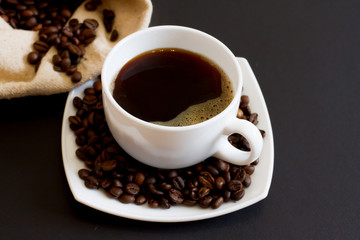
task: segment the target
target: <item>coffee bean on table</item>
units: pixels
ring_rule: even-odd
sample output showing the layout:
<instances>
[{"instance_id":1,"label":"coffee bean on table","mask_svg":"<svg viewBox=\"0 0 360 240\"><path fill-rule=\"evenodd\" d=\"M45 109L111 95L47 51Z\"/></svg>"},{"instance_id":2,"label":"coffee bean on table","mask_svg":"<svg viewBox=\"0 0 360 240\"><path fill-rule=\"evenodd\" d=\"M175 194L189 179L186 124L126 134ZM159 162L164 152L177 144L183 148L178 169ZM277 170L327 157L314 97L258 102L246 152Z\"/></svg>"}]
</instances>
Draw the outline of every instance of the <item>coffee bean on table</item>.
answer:
<instances>
[{"instance_id":1,"label":"coffee bean on table","mask_svg":"<svg viewBox=\"0 0 360 240\"><path fill-rule=\"evenodd\" d=\"M116 198L122 203L132 203L138 205L147 204L151 209L160 207L166 209L182 204L190 207L198 205L203 208L216 209L222 205L241 200L245 194L245 189L251 187L251 176L260 160L255 160L252 164L245 166L236 166L219 159L212 157L194 166L182 169L164 170L146 166L127 155L114 140L107 126L103 111L102 102L101 82L97 81L84 90L84 97L74 97L73 104L77 110L76 115L69 117L69 124L76 137L75 143L79 146L75 154L89 169L79 169L78 176L83 179L86 187L92 189L104 189L111 197ZM243 141L241 136L232 136L235 147ZM248 121L251 114L244 113ZM73 55L65 52L64 56L68 54Z\"/></svg>"}]
</instances>

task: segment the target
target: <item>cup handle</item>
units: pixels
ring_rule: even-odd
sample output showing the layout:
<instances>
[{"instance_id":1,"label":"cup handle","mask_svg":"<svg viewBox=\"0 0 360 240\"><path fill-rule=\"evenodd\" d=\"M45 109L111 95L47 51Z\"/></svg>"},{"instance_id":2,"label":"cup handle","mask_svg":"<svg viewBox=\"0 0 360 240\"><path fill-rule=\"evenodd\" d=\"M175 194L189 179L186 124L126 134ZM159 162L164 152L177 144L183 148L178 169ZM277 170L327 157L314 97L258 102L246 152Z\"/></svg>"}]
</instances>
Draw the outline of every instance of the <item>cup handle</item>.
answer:
<instances>
[{"instance_id":1,"label":"cup handle","mask_svg":"<svg viewBox=\"0 0 360 240\"><path fill-rule=\"evenodd\" d=\"M234 117L228 122L223 131L223 132L218 141L217 148L217 152L212 156L214 156L227 162L237 165L247 165L259 158L262 150L263 144L263 139L259 130L255 125L248 121ZM236 148L230 144L227 137L234 133L238 133L242 135L248 141L250 145L251 151L244 151Z\"/></svg>"}]
</instances>

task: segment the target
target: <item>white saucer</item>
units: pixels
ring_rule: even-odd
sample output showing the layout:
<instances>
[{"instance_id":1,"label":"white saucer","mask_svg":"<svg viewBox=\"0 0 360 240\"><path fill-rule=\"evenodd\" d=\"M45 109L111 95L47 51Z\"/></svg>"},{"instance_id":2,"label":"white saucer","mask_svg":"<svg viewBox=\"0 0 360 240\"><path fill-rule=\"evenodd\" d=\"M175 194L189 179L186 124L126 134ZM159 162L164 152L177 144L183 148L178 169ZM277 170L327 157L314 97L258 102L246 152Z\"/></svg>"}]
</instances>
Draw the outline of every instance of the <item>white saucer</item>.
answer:
<instances>
[{"instance_id":1,"label":"white saucer","mask_svg":"<svg viewBox=\"0 0 360 240\"><path fill-rule=\"evenodd\" d=\"M251 177L252 181L250 187L246 189L244 197L239 201L225 203L217 209L205 209L198 207L178 206L174 206L169 209L163 209L159 208L155 209L148 207L147 204L140 206L133 204L124 204L115 199L107 197L103 191L93 190L86 188L83 181L78 176L78 171L85 167L84 163L76 157L75 152L77 148L75 141L75 135L69 127L68 117L75 114L75 109L72 103L72 99L76 96L83 96L83 90L92 85L93 81L88 82L71 91L68 96L64 112L62 130L62 148L63 162L66 175L70 188L75 199L79 202L95 209L111 214L127 218L146 221L157 222L179 222L192 221L216 217L236 211L251 205L265 198L268 194L272 178L274 161L274 152L273 137L270 119L264 98L254 74L247 60L243 58L238 58L239 63L243 72L244 82L244 87L243 94L250 96L250 107L252 111L258 113L259 117L259 122L258 127L266 131L266 136L264 140L263 151L261 155L259 164L255 167L255 171Z\"/></svg>"}]
</instances>

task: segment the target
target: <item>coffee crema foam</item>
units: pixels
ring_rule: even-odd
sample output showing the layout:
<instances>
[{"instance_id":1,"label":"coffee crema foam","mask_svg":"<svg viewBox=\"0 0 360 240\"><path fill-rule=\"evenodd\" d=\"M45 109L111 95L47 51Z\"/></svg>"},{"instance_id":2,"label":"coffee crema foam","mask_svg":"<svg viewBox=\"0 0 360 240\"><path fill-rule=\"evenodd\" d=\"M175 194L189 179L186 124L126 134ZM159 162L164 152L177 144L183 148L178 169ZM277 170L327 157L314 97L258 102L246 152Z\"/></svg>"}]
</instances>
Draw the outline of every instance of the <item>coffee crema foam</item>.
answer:
<instances>
[{"instance_id":1,"label":"coffee crema foam","mask_svg":"<svg viewBox=\"0 0 360 240\"><path fill-rule=\"evenodd\" d=\"M165 122L157 121L152 123L165 126L187 126L197 124L206 121L220 113L230 104L233 99L234 95L234 90L233 85L231 81L225 72L218 66L206 58L204 60L211 63L215 67L216 67L221 74L221 82L222 92L219 98L211 99L207 101L199 104L193 105L189 107L174 118L170 120Z\"/></svg>"}]
</instances>

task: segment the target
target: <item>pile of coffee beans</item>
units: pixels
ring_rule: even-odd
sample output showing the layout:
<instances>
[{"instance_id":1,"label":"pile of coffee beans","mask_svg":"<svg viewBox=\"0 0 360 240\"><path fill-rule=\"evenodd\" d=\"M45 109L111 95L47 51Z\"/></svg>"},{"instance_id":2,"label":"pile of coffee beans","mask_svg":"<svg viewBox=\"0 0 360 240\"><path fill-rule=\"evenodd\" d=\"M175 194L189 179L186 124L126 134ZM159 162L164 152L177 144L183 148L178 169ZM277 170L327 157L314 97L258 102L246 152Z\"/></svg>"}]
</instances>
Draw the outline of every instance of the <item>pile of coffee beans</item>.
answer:
<instances>
[{"instance_id":1,"label":"pile of coffee beans","mask_svg":"<svg viewBox=\"0 0 360 240\"><path fill-rule=\"evenodd\" d=\"M247 166L237 166L213 157L193 166L181 169L166 170L150 167L137 161L124 152L116 142L110 132L104 115L100 81L95 81L93 86L85 89L83 98L74 97L73 104L77 110L75 115L69 117L70 128L74 131L76 137L75 141L78 147L76 151L77 157L84 162L87 168L78 171L79 177L84 180L85 186L91 189L103 189L109 197L117 199L122 203L133 203L138 205L147 204L152 208L169 208L174 205L184 204L190 206L198 205L204 208L211 208L215 209L221 206L224 202L237 201L243 198L245 191L251 184L251 177L259 160ZM241 104L239 108L242 113L241 118L257 122L257 117L250 112L248 96L243 96ZM231 135L228 140L237 148L248 149L248 144L245 139L238 135ZM265 131L261 131L264 138Z\"/></svg>"},{"instance_id":2,"label":"pile of coffee beans","mask_svg":"<svg viewBox=\"0 0 360 240\"><path fill-rule=\"evenodd\" d=\"M39 39L33 45L34 50L27 55L27 62L35 66L36 72L43 57L51 46L55 46L58 52L53 58L54 70L66 73L74 83L79 82L82 78L82 74L77 70L77 66L85 53L85 47L93 41L96 37L96 29L99 25L97 21L93 19L86 19L82 24L76 19L70 19L74 11L84 0L66 0L61 2L53 0L4 0L0 2L0 16L15 29L21 29L38 31ZM112 31L115 14L112 10L104 9L103 13L104 17L104 23L107 30ZM85 3L85 8L89 11L94 11L102 4L102 0L92 0ZM115 29L110 36L110 41L116 41L118 37L118 33Z\"/></svg>"},{"instance_id":3,"label":"pile of coffee beans","mask_svg":"<svg viewBox=\"0 0 360 240\"><path fill-rule=\"evenodd\" d=\"M53 0L2 0L0 3L0 16L14 28L17 29L21 29L37 31L44 27L52 25L61 27L71 16L73 12L84 0L65 0L60 2Z\"/></svg>"},{"instance_id":4,"label":"pile of coffee beans","mask_svg":"<svg viewBox=\"0 0 360 240\"><path fill-rule=\"evenodd\" d=\"M82 25L75 17L69 21L69 25L62 27L61 32L54 28L47 28L43 30L45 31L40 31L41 35L39 36L44 36L44 41L37 41L45 43L54 44L58 52L57 54L53 56L52 61L54 65L54 71L64 72L71 77L72 82L79 82L82 77L81 73L77 69L77 65L85 53L85 47L92 42L93 42L96 37L96 31L95 31L99 24L95 19L85 19Z\"/></svg>"}]
</instances>

